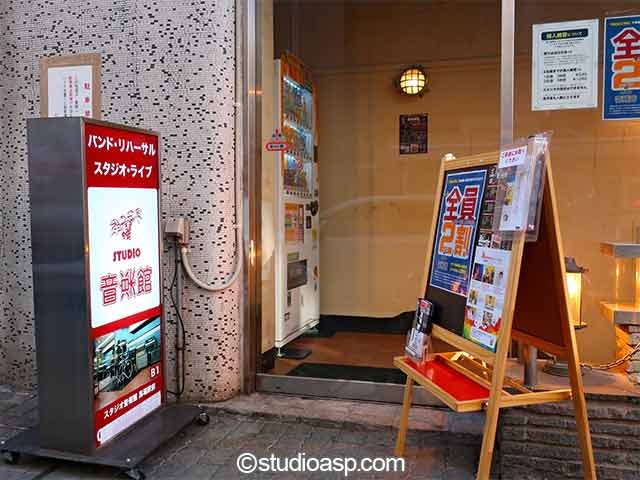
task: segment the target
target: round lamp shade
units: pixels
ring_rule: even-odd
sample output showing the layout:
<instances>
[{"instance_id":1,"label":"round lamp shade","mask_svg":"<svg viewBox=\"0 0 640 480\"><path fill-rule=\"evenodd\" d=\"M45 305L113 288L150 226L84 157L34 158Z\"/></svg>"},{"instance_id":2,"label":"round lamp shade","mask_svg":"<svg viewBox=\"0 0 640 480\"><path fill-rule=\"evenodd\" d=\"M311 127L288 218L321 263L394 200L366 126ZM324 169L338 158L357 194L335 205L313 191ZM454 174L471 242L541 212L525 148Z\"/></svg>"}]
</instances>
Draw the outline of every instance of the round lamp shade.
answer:
<instances>
[{"instance_id":1,"label":"round lamp shade","mask_svg":"<svg viewBox=\"0 0 640 480\"><path fill-rule=\"evenodd\" d=\"M398 85L403 94L410 95L419 95L423 93L427 84L427 77L425 71L419 67L409 67L402 72L398 81Z\"/></svg>"}]
</instances>

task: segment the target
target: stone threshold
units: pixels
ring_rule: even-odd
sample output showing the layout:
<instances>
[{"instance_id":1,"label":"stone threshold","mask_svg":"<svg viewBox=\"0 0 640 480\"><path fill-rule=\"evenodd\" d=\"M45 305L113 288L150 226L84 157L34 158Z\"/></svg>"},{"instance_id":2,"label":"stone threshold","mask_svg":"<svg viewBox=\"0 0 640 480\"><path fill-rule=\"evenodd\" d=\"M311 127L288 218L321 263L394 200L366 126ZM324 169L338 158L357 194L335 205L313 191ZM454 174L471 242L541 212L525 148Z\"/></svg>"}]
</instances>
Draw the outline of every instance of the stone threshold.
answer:
<instances>
[{"instance_id":1,"label":"stone threshold","mask_svg":"<svg viewBox=\"0 0 640 480\"><path fill-rule=\"evenodd\" d=\"M401 410L401 405L395 404L347 400L303 397L283 394L255 393L250 395L238 395L226 401L203 404L210 409L235 414L285 421L309 423L320 426L341 428L360 429L398 428ZM423 432L431 432L449 437L459 437L475 444L482 435L485 414L479 412L473 413L456 413L445 407L412 406L408 429Z\"/></svg>"}]
</instances>

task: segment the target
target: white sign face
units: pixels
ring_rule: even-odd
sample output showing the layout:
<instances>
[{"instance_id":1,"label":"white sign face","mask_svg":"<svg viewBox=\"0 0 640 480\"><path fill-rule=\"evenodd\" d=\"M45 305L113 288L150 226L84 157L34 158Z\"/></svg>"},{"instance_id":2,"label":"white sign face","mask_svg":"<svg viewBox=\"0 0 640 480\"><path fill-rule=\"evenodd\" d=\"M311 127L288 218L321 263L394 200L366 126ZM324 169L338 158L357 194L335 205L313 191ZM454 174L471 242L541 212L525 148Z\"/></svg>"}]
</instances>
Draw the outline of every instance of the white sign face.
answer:
<instances>
[{"instance_id":1,"label":"white sign face","mask_svg":"<svg viewBox=\"0 0 640 480\"><path fill-rule=\"evenodd\" d=\"M500 168L506 168L520 165L524 164L526 158L527 150L527 146L526 145L519 147L515 148L501 151L500 154L498 166Z\"/></svg>"},{"instance_id":2,"label":"white sign face","mask_svg":"<svg viewBox=\"0 0 640 480\"><path fill-rule=\"evenodd\" d=\"M158 213L157 191L153 189L123 188L107 188L89 187L88 192L88 215L89 229L91 289L91 308L92 328L96 328L152 309L160 305Z\"/></svg>"},{"instance_id":3,"label":"white sign face","mask_svg":"<svg viewBox=\"0 0 640 480\"><path fill-rule=\"evenodd\" d=\"M48 117L72 117L77 116L91 118L93 110L93 90L92 65L80 65L82 66L52 67L47 70L48 92Z\"/></svg>"},{"instance_id":4,"label":"white sign face","mask_svg":"<svg viewBox=\"0 0 640 480\"><path fill-rule=\"evenodd\" d=\"M532 92L532 111L585 108L597 107L598 37L599 19L533 25Z\"/></svg>"}]
</instances>

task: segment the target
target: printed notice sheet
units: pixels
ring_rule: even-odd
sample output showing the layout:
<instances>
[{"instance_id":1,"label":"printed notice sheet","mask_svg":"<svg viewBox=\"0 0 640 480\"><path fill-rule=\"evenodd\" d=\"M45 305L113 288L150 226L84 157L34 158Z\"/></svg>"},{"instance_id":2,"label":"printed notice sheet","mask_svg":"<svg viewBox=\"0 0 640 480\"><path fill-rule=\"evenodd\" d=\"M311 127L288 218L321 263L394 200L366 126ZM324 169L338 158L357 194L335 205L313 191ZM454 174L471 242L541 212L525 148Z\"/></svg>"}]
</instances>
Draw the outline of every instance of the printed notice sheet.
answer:
<instances>
[{"instance_id":1,"label":"printed notice sheet","mask_svg":"<svg viewBox=\"0 0 640 480\"><path fill-rule=\"evenodd\" d=\"M593 108L597 106L598 41L598 19L533 25L532 94L532 110L551 110L585 108Z\"/></svg>"}]
</instances>

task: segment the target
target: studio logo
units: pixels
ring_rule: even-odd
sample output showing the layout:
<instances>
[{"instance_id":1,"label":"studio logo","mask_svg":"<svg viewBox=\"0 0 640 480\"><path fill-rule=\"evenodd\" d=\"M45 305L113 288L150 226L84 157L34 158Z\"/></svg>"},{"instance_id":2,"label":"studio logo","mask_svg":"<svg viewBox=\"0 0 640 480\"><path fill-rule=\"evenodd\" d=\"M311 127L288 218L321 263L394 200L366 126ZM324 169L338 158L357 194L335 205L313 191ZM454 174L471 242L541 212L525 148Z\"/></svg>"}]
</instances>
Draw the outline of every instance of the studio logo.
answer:
<instances>
[{"instance_id":1,"label":"studio logo","mask_svg":"<svg viewBox=\"0 0 640 480\"><path fill-rule=\"evenodd\" d=\"M120 234L124 240L131 240L132 227L134 223L139 223L142 219L142 210L138 208L134 210L130 210L125 214L117 218L112 219L110 223L112 236Z\"/></svg>"}]
</instances>

